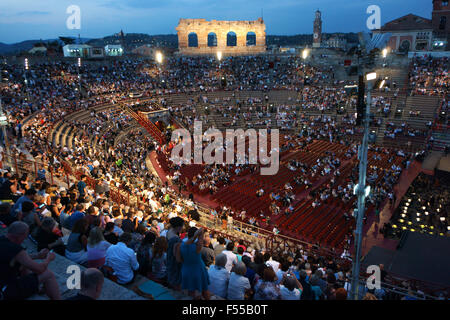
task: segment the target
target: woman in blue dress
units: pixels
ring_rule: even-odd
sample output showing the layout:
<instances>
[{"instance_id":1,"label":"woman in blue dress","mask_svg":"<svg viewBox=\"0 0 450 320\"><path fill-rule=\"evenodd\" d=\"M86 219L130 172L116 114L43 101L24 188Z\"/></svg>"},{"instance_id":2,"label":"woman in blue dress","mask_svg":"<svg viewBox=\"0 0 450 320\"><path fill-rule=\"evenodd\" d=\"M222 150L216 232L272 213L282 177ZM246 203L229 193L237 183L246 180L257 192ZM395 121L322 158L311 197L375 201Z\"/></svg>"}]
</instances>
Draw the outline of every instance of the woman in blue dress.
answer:
<instances>
[{"instance_id":1,"label":"woman in blue dress","mask_svg":"<svg viewBox=\"0 0 450 320\"><path fill-rule=\"evenodd\" d=\"M168 283L170 287L176 290L180 290L181 280L181 264L177 257L177 251L179 251L179 246L181 242L179 235L182 230L184 226L184 220L179 217L174 217L169 220L170 227L166 235L168 241L167 258L167 277Z\"/></svg>"},{"instance_id":2,"label":"woman in blue dress","mask_svg":"<svg viewBox=\"0 0 450 320\"><path fill-rule=\"evenodd\" d=\"M198 290L206 301L210 299L210 294L208 290L209 282L210 284L208 273L205 265L201 257L200 252L203 246L204 231L202 228L198 229L194 227L191 227L188 232L188 239L179 246L179 250L177 252L177 260L182 261L181 274L181 288L188 291L190 296L196 298L195 294Z\"/></svg>"}]
</instances>

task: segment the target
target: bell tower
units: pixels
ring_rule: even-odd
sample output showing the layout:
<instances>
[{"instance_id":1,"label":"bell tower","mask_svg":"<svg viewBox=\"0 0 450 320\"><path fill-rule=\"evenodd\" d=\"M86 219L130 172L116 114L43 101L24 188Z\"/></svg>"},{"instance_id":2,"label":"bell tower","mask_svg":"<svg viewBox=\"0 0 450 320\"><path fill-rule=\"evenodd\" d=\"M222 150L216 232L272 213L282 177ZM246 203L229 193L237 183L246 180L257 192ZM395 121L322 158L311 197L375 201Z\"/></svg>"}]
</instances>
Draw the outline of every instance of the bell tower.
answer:
<instances>
[{"instance_id":1,"label":"bell tower","mask_svg":"<svg viewBox=\"0 0 450 320\"><path fill-rule=\"evenodd\" d=\"M318 9L315 14L315 18L313 28L313 48L318 48L321 46L322 28L321 12Z\"/></svg>"}]
</instances>

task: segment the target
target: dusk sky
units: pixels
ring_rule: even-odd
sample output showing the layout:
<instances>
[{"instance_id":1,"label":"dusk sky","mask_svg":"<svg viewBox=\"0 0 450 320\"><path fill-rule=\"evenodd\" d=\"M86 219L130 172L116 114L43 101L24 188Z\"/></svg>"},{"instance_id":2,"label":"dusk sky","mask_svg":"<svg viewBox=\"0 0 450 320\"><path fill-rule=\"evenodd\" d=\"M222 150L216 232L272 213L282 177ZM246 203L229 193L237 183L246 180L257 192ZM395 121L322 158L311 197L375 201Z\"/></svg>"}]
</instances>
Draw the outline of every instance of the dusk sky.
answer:
<instances>
[{"instance_id":1,"label":"dusk sky","mask_svg":"<svg viewBox=\"0 0 450 320\"><path fill-rule=\"evenodd\" d=\"M311 34L315 10L322 10L323 32L350 32L367 31L366 21L369 16L366 12L368 5L378 5L381 9L381 24L410 13L431 19L432 0L254 0L90 0L0 0L0 42L11 43L27 40L56 38L60 36L79 36L89 38L101 37L119 32L122 28L125 33L173 34L180 18L200 18L222 20L254 20L261 16L262 8L267 35L280 35ZM81 30L68 30L65 22L69 16L65 10L71 5L78 5L81 10Z\"/></svg>"}]
</instances>

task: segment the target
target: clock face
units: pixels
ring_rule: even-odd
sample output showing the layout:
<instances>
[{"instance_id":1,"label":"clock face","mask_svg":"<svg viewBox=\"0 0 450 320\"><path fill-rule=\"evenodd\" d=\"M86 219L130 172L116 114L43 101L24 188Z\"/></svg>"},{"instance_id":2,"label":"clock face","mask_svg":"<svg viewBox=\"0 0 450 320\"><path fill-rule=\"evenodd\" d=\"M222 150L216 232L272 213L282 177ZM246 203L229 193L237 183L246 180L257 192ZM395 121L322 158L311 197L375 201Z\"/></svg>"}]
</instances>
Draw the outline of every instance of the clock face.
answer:
<instances>
[{"instance_id":1,"label":"clock face","mask_svg":"<svg viewBox=\"0 0 450 320\"><path fill-rule=\"evenodd\" d=\"M318 34L316 33L314 33L314 39L317 39L318 38Z\"/></svg>"}]
</instances>

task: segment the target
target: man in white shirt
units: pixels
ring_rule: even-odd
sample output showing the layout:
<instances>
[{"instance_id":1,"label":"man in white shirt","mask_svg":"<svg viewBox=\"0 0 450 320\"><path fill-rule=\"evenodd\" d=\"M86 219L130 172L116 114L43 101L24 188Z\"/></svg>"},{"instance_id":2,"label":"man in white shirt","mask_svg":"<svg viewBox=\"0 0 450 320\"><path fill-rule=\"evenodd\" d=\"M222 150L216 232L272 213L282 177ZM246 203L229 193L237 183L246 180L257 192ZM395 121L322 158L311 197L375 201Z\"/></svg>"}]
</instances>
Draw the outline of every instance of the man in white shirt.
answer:
<instances>
[{"instance_id":1,"label":"man in white shirt","mask_svg":"<svg viewBox=\"0 0 450 320\"><path fill-rule=\"evenodd\" d=\"M115 245L110 246L106 252L106 256L105 265L111 267L114 271L114 275L117 276L117 282L120 284L127 284L133 281L134 277L134 271L138 270L139 266L136 256L135 252L131 249L126 246L132 241L132 237L130 233L124 233L119 237L119 242Z\"/></svg>"},{"instance_id":2,"label":"man in white shirt","mask_svg":"<svg viewBox=\"0 0 450 320\"><path fill-rule=\"evenodd\" d=\"M230 273L234 263L235 265L238 261L237 256L234 252L233 254L234 244L234 243L235 242L231 241L226 245L226 250L222 251L222 253L226 255L227 259L227 261L225 267Z\"/></svg>"},{"instance_id":3,"label":"man in white shirt","mask_svg":"<svg viewBox=\"0 0 450 320\"><path fill-rule=\"evenodd\" d=\"M280 264L278 261L273 260L271 256L270 257L270 253L266 252L264 255L264 259L266 260L266 265L271 266L273 270L276 274L279 268Z\"/></svg>"}]
</instances>

